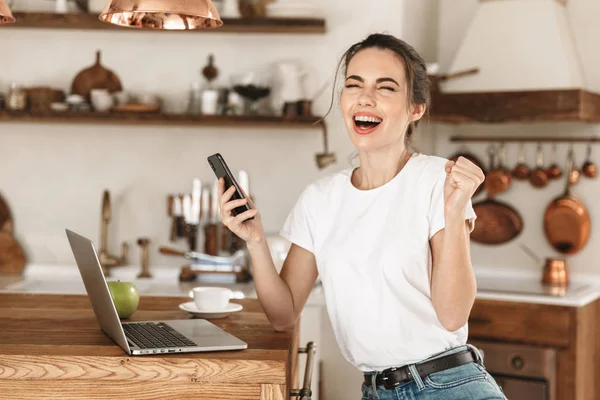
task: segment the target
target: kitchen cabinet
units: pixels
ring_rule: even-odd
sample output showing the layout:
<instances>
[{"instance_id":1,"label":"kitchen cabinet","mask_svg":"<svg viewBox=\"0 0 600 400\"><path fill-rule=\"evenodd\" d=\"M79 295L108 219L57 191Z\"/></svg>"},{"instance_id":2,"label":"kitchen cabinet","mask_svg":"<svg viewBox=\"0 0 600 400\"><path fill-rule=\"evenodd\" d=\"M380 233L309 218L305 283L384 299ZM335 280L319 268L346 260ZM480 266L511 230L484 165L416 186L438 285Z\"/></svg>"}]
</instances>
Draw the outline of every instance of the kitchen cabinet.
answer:
<instances>
[{"instance_id":1,"label":"kitchen cabinet","mask_svg":"<svg viewBox=\"0 0 600 400\"><path fill-rule=\"evenodd\" d=\"M477 299L469 320L469 342L484 351L484 362L488 370L501 383L506 382L507 397L512 400L597 400L600 396L600 334L600 299L579 307Z\"/></svg>"},{"instance_id":2,"label":"kitchen cabinet","mask_svg":"<svg viewBox=\"0 0 600 400\"><path fill-rule=\"evenodd\" d=\"M600 400L600 349L600 299L581 307L552 305L477 298L469 320L469 342L484 351L484 362L489 371L510 395L516 392L520 396L508 395L509 400L525 399L530 400ZM325 312L322 325L321 344L323 400L343 398L357 398L362 380L362 374L344 359L339 350Z\"/></svg>"}]
</instances>

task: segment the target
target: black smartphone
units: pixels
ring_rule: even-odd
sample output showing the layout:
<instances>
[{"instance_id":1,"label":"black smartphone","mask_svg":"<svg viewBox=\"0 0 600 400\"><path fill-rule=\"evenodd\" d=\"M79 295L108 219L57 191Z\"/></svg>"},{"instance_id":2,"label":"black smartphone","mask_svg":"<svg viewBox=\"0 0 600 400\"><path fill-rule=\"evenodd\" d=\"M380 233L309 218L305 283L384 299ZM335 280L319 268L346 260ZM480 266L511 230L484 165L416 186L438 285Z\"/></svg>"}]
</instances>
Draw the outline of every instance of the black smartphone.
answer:
<instances>
[{"instance_id":1,"label":"black smartphone","mask_svg":"<svg viewBox=\"0 0 600 400\"><path fill-rule=\"evenodd\" d=\"M245 197L241 189L220 153L215 154L210 156L207 159L210 166L218 179L224 178L224 191L227 191L231 186L235 186L235 190L230 200L244 199ZM245 205L236 207L232 210L232 214L235 216L251 209L250 205L247 202ZM252 219L255 217L251 217L247 219Z\"/></svg>"}]
</instances>

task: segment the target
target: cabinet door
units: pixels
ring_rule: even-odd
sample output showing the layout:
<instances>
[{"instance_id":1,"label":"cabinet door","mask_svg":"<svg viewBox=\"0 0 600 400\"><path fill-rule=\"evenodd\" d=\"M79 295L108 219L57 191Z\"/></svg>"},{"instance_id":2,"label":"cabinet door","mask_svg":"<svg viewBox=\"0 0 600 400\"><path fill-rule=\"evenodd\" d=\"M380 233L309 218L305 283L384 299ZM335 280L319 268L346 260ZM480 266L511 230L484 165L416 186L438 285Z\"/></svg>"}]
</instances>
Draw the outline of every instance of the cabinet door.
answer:
<instances>
[{"instance_id":1,"label":"cabinet door","mask_svg":"<svg viewBox=\"0 0 600 400\"><path fill-rule=\"evenodd\" d=\"M504 392L506 397L511 400L549 400L548 384L543 381L532 381L523 379L519 379L511 377L506 377L499 375L493 375L493 376Z\"/></svg>"},{"instance_id":2,"label":"cabinet door","mask_svg":"<svg viewBox=\"0 0 600 400\"><path fill-rule=\"evenodd\" d=\"M489 339L565 347L569 344L571 329L573 325L572 308L566 307L524 303L478 300L474 304L469 320L469 336L478 339Z\"/></svg>"},{"instance_id":3,"label":"cabinet door","mask_svg":"<svg viewBox=\"0 0 600 400\"><path fill-rule=\"evenodd\" d=\"M527 399L535 400L539 399L550 400L556 399L557 370L557 361L558 357L556 349L539 346L469 340L470 343L482 351L484 364L487 370L504 390L507 397L512 400Z\"/></svg>"},{"instance_id":4,"label":"cabinet door","mask_svg":"<svg viewBox=\"0 0 600 400\"><path fill-rule=\"evenodd\" d=\"M306 305L301 313L299 343L299 347L306 347L307 343L312 341L317 346L313 363L311 385L312 395L311 400L319 400L319 390L320 382L319 378L320 372L321 346L323 345L321 337L321 319L323 310L323 306L314 306ZM297 387L294 389L300 389L303 384L307 357L306 354L299 354L297 368Z\"/></svg>"}]
</instances>

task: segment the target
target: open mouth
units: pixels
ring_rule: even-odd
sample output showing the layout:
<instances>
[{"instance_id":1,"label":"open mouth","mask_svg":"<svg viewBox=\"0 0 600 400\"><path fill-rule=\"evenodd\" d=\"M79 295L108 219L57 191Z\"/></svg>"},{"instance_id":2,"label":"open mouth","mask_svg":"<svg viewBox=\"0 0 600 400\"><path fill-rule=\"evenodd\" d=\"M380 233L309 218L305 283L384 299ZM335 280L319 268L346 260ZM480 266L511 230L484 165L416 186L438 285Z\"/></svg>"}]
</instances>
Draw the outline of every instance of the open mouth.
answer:
<instances>
[{"instance_id":1,"label":"open mouth","mask_svg":"<svg viewBox=\"0 0 600 400\"><path fill-rule=\"evenodd\" d=\"M375 129L383 120L380 118L373 116L360 115L356 115L353 119L356 128L360 131L369 132Z\"/></svg>"}]
</instances>

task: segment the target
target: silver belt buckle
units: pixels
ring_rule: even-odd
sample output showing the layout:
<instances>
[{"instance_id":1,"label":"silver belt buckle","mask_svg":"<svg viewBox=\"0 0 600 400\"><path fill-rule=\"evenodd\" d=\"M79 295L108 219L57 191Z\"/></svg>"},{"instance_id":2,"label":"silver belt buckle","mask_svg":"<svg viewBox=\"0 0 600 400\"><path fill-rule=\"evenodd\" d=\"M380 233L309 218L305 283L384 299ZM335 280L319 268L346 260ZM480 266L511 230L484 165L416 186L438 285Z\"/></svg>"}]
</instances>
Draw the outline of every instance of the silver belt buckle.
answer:
<instances>
[{"instance_id":1,"label":"silver belt buckle","mask_svg":"<svg viewBox=\"0 0 600 400\"><path fill-rule=\"evenodd\" d=\"M393 385L389 385L387 382L389 378L388 379L388 374L396 371L400 368L394 367L390 369L389 370L389 371L383 373L383 379L382 377L384 387L388 390L396 388L398 385L399 387L400 382L396 381Z\"/></svg>"}]
</instances>

